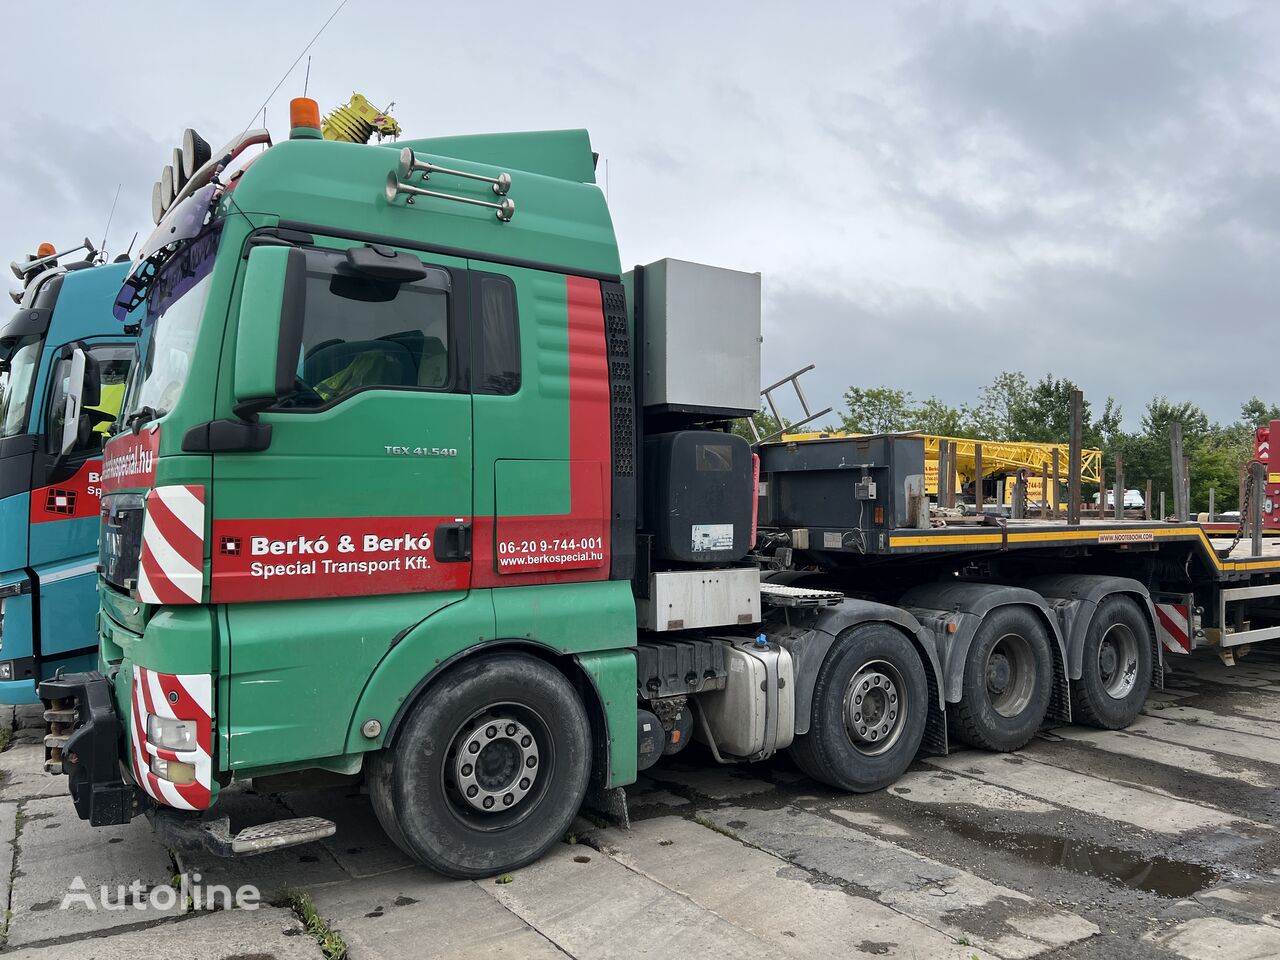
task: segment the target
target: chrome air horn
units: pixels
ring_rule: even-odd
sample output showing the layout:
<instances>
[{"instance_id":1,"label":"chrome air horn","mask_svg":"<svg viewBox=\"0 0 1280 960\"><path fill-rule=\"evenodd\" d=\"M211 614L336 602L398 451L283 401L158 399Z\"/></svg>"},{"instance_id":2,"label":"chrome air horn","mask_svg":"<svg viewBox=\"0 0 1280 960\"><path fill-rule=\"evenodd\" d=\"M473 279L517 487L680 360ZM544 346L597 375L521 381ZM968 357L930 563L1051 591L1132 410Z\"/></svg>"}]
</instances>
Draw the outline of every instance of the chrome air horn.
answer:
<instances>
[{"instance_id":1,"label":"chrome air horn","mask_svg":"<svg viewBox=\"0 0 1280 960\"><path fill-rule=\"evenodd\" d=\"M497 218L504 222L510 221L515 213L515 202L507 197L496 203L467 197L452 195L415 186L401 181L394 170L387 174L384 194L388 203L393 203L398 195L403 193L408 195L407 203L413 204L415 196L424 196L460 202L495 210ZM492 180L468 174L461 174L474 179Z\"/></svg>"}]
</instances>

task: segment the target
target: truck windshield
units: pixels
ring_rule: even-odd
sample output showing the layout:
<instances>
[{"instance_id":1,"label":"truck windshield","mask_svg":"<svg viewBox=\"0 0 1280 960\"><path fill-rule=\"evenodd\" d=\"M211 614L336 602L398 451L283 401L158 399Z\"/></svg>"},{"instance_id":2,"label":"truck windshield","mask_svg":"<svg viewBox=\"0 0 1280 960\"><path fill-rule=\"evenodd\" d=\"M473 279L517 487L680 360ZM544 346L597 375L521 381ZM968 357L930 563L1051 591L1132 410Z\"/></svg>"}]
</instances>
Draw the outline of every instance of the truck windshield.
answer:
<instances>
[{"instance_id":1,"label":"truck windshield","mask_svg":"<svg viewBox=\"0 0 1280 960\"><path fill-rule=\"evenodd\" d=\"M17 341L7 349L0 344L0 356L7 360L7 365L0 373L0 437L11 437L26 431L30 402L43 342L42 336L30 336Z\"/></svg>"},{"instance_id":2,"label":"truck windshield","mask_svg":"<svg viewBox=\"0 0 1280 960\"><path fill-rule=\"evenodd\" d=\"M209 293L212 272L220 230L215 227L178 252L162 267L150 289L139 344L141 362L134 375L137 381L130 390L125 415L131 414L150 406L157 418L172 410L190 373L191 361Z\"/></svg>"}]
</instances>

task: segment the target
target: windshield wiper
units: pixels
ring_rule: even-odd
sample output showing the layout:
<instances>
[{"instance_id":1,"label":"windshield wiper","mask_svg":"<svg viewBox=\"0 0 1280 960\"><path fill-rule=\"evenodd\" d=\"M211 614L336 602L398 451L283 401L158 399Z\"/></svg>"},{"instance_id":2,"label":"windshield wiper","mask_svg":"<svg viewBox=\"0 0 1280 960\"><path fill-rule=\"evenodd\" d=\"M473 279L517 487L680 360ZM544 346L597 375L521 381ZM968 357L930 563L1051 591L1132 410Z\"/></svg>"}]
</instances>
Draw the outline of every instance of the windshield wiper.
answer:
<instances>
[{"instance_id":1,"label":"windshield wiper","mask_svg":"<svg viewBox=\"0 0 1280 960\"><path fill-rule=\"evenodd\" d=\"M136 435L140 430L142 426L162 416L162 412L150 406L143 406L137 411L127 416L124 422L124 428L128 429L132 428L132 432Z\"/></svg>"}]
</instances>

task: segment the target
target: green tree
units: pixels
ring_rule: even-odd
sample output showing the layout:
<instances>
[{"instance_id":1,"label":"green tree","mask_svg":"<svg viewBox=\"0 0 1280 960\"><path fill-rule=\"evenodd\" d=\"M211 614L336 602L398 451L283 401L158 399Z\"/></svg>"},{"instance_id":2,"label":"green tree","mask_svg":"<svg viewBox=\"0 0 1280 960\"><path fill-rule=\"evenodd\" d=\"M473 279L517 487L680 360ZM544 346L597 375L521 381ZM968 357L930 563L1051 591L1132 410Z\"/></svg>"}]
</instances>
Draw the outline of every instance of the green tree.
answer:
<instances>
[{"instance_id":1,"label":"green tree","mask_svg":"<svg viewBox=\"0 0 1280 960\"><path fill-rule=\"evenodd\" d=\"M1280 407L1274 404L1268 405L1255 396L1241 405L1241 416L1243 424L1255 428L1268 426L1271 421L1280 419Z\"/></svg>"},{"instance_id":2,"label":"green tree","mask_svg":"<svg viewBox=\"0 0 1280 960\"><path fill-rule=\"evenodd\" d=\"M1063 444L1069 443L1071 431L1071 415L1070 394L1079 388L1071 380L1054 378L1051 374L1046 374L1030 388L1023 403L1016 410L1012 440ZM1090 432L1087 426L1091 423L1089 401L1085 399L1082 407L1083 421L1086 427L1083 431L1086 446L1092 446Z\"/></svg>"},{"instance_id":3,"label":"green tree","mask_svg":"<svg viewBox=\"0 0 1280 960\"><path fill-rule=\"evenodd\" d=\"M841 430L853 433L879 433L898 432L911 429L912 418L911 391L898 390L886 387L864 388L850 386L843 396L848 412L842 415Z\"/></svg>"},{"instance_id":4,"label":"green tree","mask_svg":"<svg viewBox=\"0 0 1280 960\"><path fill-rule=\"evenodd\" d=\"M998 375L992 383L982 388L979 395L977 407L973 411L973 430L976 435L986 439L1003 441L1021 439L1015 435L1019 427L1030 389L1029 382L1023 373L1006 371Z\"/></svg>"},{"instance_id":5,"label":"green tree","mask_svg":"<svg viewBox=\"0 0 1280 960\"><path fill-rule=\"evenodd\" d=\"M935 397L930 397L909 411L908 428L928 434L957 437L965 437L974 436L971 415L967 407L951 407Z\"/></svg>"}]
</instances>

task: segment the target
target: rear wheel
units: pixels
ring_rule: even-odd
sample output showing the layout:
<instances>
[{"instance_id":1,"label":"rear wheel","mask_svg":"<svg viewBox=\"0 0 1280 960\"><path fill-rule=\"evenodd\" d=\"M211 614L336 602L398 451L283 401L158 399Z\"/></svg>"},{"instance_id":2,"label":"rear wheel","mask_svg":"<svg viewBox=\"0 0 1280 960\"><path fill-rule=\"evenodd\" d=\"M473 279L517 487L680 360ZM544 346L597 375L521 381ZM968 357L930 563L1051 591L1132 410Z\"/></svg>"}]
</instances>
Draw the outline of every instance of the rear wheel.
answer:
<instances>
[{"instance_id":1,"label":"rear wheel","mask_svg":"<svg viewBox=\"0 0 1280 960\"><path fill-rule=\"evenodd\" d=\"M475 879L523 866L544 854L565 832L585 797L591 761L589 720L575 690L557 670L540 660L517 654L504 654L467 661L429 688L408 715L393 747L380 752L370 763L368 781L373 807L388 836L410 856L448 876Z\"/></svg>"},{"instance_id":2,"label":"rear wheel","mask_svg":"<svg viewBox=\"0 0 1280 960\"><path fill-rule=\"evenodd\" d=\"M1084 642L1081 678L1072 685L1073 715L1079 722L1104 729L1120 729L1132 723L1140 711L1150 690L1152 667L1152 637L1147 619L1137 601L1122 595L1112 595L1102 600L1090 624Z\"/></svg>"},{"instance_id":3,"label":"rear wheel","mask_svg":"<svg viewBox=\"0 0 1280 960\"><path fill-rule=\"evenodd\" d=\"M972 641L965 662L961 700L950 709L960 739L973 746L998 751L1016 750L1026 744L1039 728L1046 714L1052 690L1053 672L1050 638L1043 622L1030 608L1019 606L997 607L985 616Z\"/></svg>"},{"instance_id":4,"label":"rear wheel","mask_svg":"<svg viewBox=\"0 0 1280 960\"><path fill-rule=\"evenodd\" d=\"M854 627L841 635L828 653L815 684L809 732L796 738L789 751L798 766L813 779L853 792L869 792L883 788L896 780L915 757L924 733L928 710L928 688L923 664L912 642L894 627L876 623Z\"/></svg>"}]
</instances>

